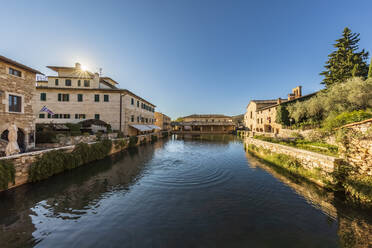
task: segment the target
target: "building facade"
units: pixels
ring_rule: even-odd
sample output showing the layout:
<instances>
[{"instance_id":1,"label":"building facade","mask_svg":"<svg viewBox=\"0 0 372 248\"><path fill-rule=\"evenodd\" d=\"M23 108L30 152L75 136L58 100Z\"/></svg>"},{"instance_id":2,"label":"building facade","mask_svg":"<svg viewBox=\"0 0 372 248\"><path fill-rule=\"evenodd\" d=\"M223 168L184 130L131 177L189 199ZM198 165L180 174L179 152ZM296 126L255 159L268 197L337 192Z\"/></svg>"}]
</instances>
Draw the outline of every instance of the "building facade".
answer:
<instances>
[{"instance_id":1,"label":"building facade","mask_svg":"<svg viewBox=\"0 0 372 248\"><path fill-rule=\"evenodd\" d=\"M249 130L254 132L258 132L271 133L279 134L282 128L282 124L276 123L277 107L281 104L287 104L295 101L315 95L315 93L310 94L302 97L302 88L303 87L299 86L293 89L292 88L292 93L288 94L287 99L279 98L275 100L253 100L248 104L244 118L245 127Z\"/></svg>"},{"instance_id":2,"label":"building facade","mask_svg":"<svg viewBox=\"0 0 372 248\"><path fill-rule=\"evenodd\" d=\"M114 80L108 77L102 77L97 73L92 73L88 71L82 70L81 65L77 62L74 67L48 66L49 69L57 72L57 76L48 76L46 80L41 80L37 81L36 91L33 98L34 110L34 114L36 118L36 123L77 123L89 119L98 119L103 121L110 125L113 130L121 131L126 135L130 135L134 133L129 125L134 124L137 116L144 117L147 119L140 120L138 123L143 123L150 118L153 123L153 113L146 106L146 110L142 107L144 102L153 109L155 106L149 103L128 90L117 88L118 83ZM132 98L141 102L140 107L134 107L131 100ZM45 112L45 107L53 113ZM135 117L132 123L132 116L136 116Z\"/></svg>"},{"instance_id":3,"label":"building facade","mask_svg":"<svg viewBox=\"0 0 372 248\"><path fill-rule=\"evenodd\" d=\"M163 131L170 131L171 129L171 118L164 114L159 112L155 112L155 125L160 127Z\"/></svg>"},{"instance_id":4,"label":"building facade","mask_svg":"<svg viewBox=\"0 0 372 248\"><path fill-rule=\"evenodd\" d=\"M204 115L200 115L194 114L195 115L186 116L182 118L182 122L177 122L172 126L174 126L173 130L176 132L187 133L232 133L235 129L235 124L230 116L211 114Z\"/></svg>"},{"instance_id":5,"label":"building facade","mask_svg":"<svg viewBox=\"0 0 372 248\"><path fill-rule=\"evenodd\" d=\"M35 146L35 129L32 99L35 89L36 75L41 73L36 70L24 65L5 57L0 56L0 132L1 136L0 143L0 150L4 150L8 140L8 129L10 125L15 124L18 128L18 144L22 153L23 152Z\"/></svg>"}]
</instances>

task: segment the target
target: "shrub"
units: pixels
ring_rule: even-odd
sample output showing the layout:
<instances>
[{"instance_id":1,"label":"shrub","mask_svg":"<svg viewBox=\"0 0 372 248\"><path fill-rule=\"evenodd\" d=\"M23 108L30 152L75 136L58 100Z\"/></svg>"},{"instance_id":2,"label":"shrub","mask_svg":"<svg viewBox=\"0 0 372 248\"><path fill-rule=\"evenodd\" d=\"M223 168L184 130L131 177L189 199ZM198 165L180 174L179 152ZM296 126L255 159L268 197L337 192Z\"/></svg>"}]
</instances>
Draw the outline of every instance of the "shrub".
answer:
<instances>
[{"instance_id":1,"label":"shrub","mask_svg":"<svg viewBox=\"0 0 372 248\"><path fill-rule=\"evenodd\" d=\"M138 141L138 137L136 136L131 136L129 139L129 144L128 145L129 147L133 147L137 145Z\"/></svg>"},{"instance_id":2,"label":"shrub","mask_svg":"<svg viewBox=\"0 0 372 248\"><path fill-rule=\"evenodd\" d=\"M154 143L158 140L158 137L155 135L151 135L151 142Z\"/></svg>"},{"instance_id":3,"label":"shrub","mask_svg":"<svg viewBox=\"0 0 372 248\"><path fill-rule=\"evenodd\" d=\"M120 140L116 140L114 141L115 149L123 149L127 144L126 140L122 139Z\"/></svg>"},{"instance_id":4,"label":"shrub","mask_svg":"<svg viewBox=\"0 0 372 248\"><path fill-rule=\"evenodd\" d=\"M11 181L14 185L15 181L15 169L13 163L9 161L5 160L0 160L0 189L3 190L8 189L8 185Z\"/></svg>"},{"instance_id":5,"label":"shrub","mask_svg":"<svg viewBox=\"0 0 372 248\"><path fill-rule=\"evenodd\" d=\"M42 180L59 173L63 172L63 171L72 169L93 161L101 159L109 155L112 146L112 142L109 140L103 140L103 141L90 145L83 143L76 145L74 150L70 153L62 150L57 150L48 152L38 158L35 162L31 164L29 172L29 181L33 182Z\"/></svg>"},{"instance_id":6,"label":"shrub","mask_svg":"<svg viewBox=\"0 0 372 248\"><path fill-rule=\"evenodd\" d=\"M362 110L357 110L359 111L345 112L344 112L338 115L331 115L325 120L323 125L324 129L329 130L331 130L335 128L340 127L349 123L351 123L361 121L372 117L372 113Z\"/></svg>"},{"instance_id":7,"label":"shrub","mask_svg":"<svg viewBox=\"0 0 372 248\"><path fill-rule=\"evenodd\" d=\"M124 138L124 133L121 131L119 131L117 137L118 138Z\"/></svg>"},{"instance_id":8,"label":"shrub","mask_svg":"<svg viewBox=\"0 0 372 248\"><path fill-rule=\"evenodd\" d=\"M289 113L286 105L279 105L277 108L276 121L275 119L276 123L277 123L281 124L285 126L289 126L290 124L289 117Z\"/></svg>"},{"instance_id":9,"label":"shrub","mask_svg":"<svg viewBox=\"0 0 372 248\"><path fill-rule=\"evenodd\" d=\"M67 123L66 124L66 125L69 129L72 136L77 136L81 135L81 124Z\"/></svg>"}]
</instances>

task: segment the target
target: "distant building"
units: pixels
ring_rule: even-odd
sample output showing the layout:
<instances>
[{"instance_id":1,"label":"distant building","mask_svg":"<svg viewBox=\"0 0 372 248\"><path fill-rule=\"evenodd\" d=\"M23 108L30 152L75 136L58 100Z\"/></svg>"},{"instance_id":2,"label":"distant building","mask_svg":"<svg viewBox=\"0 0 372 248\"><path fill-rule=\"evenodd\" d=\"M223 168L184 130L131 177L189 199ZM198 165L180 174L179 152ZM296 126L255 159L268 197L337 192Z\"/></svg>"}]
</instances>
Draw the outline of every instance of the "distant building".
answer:
<instances>
[{"instance_id":1,"label":"distant building","mask_svg":"<svg viewBox=\"0 0 372 248\"><path fill-rule=\"evenodd\" d=\"M159 112L155 112L155 125L160 127L162 130L166 131L170 131L171 129L171 118L164 114Z\"/></svg>"},{"instance_id":2,"label":"distant building","mask_svg":"<svg viewBox=\"0 0 372 248\"><path fill-rule=\"evenodd\" d=\"M38 80L34 97L34 112L36 119L36 123L77 123L89 119L96 119L104 121L111 126L113 130L117 130L121 131L126 135L134 135L142 132L131 126L135 124L154 123L154 105L145 100L126 89L121 89L117 87L118 83L110 77L102 77L97 73L92 73L82 69L80 64L76 62L75 67L47 66L48 68L57 72L57 76L48 76L46 80ZM44 106L49 110L53 112L53 114L41 110Z\"/></svg>"},{"instance_id":3,"label":"distant building","mask_svg":"<svg viewBox=\"0 0 372 248\"><path fill-rule=\"evenodd\" d=\"M35 130L33 110L32 99L35 90L36 74L41 74L41 72L17 62L3 56L0 56L0 132L1 136L0 143L0 150L3 151L6 146L8 138L8 132L7 130L10 125L14 123L18 128L18 144L22 152L30 148L34 147L34 136Z\"/></svg>"},{"instance_id":4,"label":"distant building","mask_svg":"<svg viewBox=\"0 0 372 248\"><path fill-rule=\"evenodd\" d=\"M235 129L235 125L232 119L232 117L223 115L210 114L204 115L199 115L195 114L193 115L182 117L183 121L181 122L176 122L172 125L174 126L173 130L176 132L199 133L232 133Z\"/></svg>"},{"instance_id":5,"label":"distant building","mask_svg":"<svg viewBox=\"0 0 372 248\"><path fill-rule=\"evenodd\" d=\"M245 127L252 131L256 132L260 132L271 133L279 134L281 129L283 128L281 124L277 123L276 124L277 107L281 104L286 104L292 102L315 95L317 93L313 93L302 97L302 88L303 87L299 86L293 89L292 88L292 93L288 94L288 98L286 99L279 98L270 100L253 100L248 104L244 118Z\"/></svg>"}]
</instances>

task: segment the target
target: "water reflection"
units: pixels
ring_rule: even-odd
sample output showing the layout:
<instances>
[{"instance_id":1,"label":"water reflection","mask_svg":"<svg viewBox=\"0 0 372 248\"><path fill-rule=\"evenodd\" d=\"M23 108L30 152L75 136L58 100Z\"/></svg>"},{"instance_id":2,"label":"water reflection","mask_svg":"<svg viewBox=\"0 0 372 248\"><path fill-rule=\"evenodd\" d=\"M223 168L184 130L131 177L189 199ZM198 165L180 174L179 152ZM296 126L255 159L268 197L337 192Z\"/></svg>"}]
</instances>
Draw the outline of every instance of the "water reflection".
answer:
<instances>
[{"instance_id":1,"label":"water reflection","mask_svg":"<svg viewBox=\"0 0 372 248\"><path fill-rule=\"evenodd\" d=\"M54 177L45 181L20 187L0 194L0 247L183 247L371 247L371 213L352 208L344 203L342 198L309 183L285 176L278 170L262 163L245 152L240 141L232 136L202 136L190 137L178 136L150 145L145 145L104 160Z\"/></svg>"},{"instance_id":2,"label":"water reflection","mask_svg":"<svg viewBox=\"0 0 372 248\"><path fill-rule=\"evenodd\" d=\"M368 209L360 209L349 205L341 195L337 195L332 191L325 190L316 185L292 176L278 168L269 165L260 161L256 158L250 155L248 151L246 151L246 156L249 163L253 168L259 168L264 170L291 188L299 195L316 208L320 209L324 213L330 217L330 223L335 219L338 223L338 234L341 247L353 247L357 248L372 247L372 210ZM249 145L246 140L244 146Z\"/></svg>"}]
</instances>

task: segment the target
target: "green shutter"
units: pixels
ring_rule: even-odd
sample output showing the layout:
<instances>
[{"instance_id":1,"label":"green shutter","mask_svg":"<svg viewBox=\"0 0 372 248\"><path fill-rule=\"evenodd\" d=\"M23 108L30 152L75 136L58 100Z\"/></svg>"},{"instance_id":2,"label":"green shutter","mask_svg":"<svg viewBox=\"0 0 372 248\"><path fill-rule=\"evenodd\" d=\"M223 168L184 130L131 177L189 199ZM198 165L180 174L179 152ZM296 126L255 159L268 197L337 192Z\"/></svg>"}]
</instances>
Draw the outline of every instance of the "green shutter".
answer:
<instances>
[{"instance_id":1,"label":"green shutter","mask_svg":"<svg viewBox=\"0 0 372 248\"><path fill-rule=\"evenodd\" d=\"M62 99L62 94L60 92L58 95L58 101L61 101Z\"/></svg>"}]
</instances>

